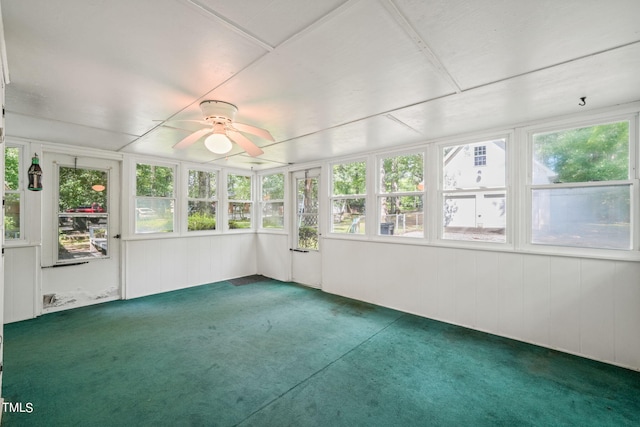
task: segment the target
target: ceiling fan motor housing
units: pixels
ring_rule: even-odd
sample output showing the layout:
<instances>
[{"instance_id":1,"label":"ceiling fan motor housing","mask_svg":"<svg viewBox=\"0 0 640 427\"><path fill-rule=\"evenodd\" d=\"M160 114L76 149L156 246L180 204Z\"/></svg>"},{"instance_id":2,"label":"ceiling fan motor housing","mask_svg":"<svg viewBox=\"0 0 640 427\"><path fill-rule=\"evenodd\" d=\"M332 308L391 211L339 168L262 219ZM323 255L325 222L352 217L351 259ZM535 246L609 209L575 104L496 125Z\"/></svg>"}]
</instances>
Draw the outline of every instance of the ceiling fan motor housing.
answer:
<instances>
[{"instance_id":1,"label":"ceiling fan motor housing","mask_svg":"<svg viewBox=\"0 0 640 427\"><path fill-rule=\"evenodd\" d=\"M236 106L227 102L211 100L205 100L200 103L200 107L203 113L205 120L216 123L229 123L234 121L235 115L238 110Z\"/></svg>"}]
</instances>

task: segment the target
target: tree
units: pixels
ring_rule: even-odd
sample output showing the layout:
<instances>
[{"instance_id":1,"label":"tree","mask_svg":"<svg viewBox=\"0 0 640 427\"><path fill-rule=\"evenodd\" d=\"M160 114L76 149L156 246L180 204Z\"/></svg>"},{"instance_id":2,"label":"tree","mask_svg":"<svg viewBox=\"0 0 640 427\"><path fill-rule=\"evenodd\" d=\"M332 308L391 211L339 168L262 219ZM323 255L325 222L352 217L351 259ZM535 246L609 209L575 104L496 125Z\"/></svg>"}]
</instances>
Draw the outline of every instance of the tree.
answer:
<instances>
[{"instance_id":1,"label":"tree","mask_svg":"<svg viewBox=\"0 0 640 427\"><path fill-rule=\"evenodd\" d=\"M59 170L59 208L61 212L74 208L91 206L96 204L106 210L107 200L107 191L96 191L92 187L97 184L107 187L107 172L99 170L61 166Z\"/></svg>"},{"instance_id":2,"label":"tree","mask_svg":"<svg viewBox=\"0 0 640 427\"><path fill-rule=\"evenodd\" d=\"M629 122L619 122L538 135L534 136L534 154L535 160L557 174L555 182L585 182L615 180L628 180Z\"/></svg>"}]
</instances>

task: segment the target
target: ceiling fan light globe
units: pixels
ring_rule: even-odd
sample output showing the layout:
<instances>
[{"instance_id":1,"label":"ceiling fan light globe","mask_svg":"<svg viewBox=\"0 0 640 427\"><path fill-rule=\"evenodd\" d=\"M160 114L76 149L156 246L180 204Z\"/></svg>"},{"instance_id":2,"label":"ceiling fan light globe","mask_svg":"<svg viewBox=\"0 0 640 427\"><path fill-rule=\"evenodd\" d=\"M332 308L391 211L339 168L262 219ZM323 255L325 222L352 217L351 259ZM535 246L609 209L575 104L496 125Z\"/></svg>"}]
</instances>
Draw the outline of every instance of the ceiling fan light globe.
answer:
<instances>
[{"instance_id":1,"label":"ceiling fan light globe","mask_svg":"<svg viewBox=\"0 0 640 427\"><path fill-rule=\"evenodd\" d=\"M212 134L204 140L204 144L207 149L212 152L216 154L225 154L232 150L232 144L226 135L222 134Z\"/></svg>"}]
</instances>

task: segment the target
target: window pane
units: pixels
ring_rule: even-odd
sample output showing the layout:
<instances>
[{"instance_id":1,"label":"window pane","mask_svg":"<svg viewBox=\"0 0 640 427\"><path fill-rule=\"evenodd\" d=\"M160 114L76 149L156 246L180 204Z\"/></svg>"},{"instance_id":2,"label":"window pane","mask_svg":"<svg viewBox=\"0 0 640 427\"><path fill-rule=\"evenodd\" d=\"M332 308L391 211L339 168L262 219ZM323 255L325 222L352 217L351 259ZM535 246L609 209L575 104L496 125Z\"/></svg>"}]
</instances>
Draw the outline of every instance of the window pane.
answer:
<instances>
[{"instance_id":1,"label":"window pane","mask_svg":"<svg viewBox=\"0 0 640 427\"><path fill-rule=\"evenodd\" d=\"M551 133L535 134L533 138L533 184L584 182L614 180L627 180L629 176L629 121L624 121L583 128L565 130Z\"/></svg>"},{"instance_id":2,"label":"window pane","mask_svg":"<svg viewBox=\"0 0 640 427\"><path fill-rule=\"evenodd\" d=\"M494 188L505 188L506 166L506 144L505 139L447 147L443 151L443 186L444 190L463 189Z\"/></svg>"},{"instance_id":3,"label":"window pane","mask_svg":"<svg viewBox=\"0 0 640 427\"><path fill-rule=\"evenodd\" d=\"M213 199L216 195L216 172L211 172L195 170L189 170L188 185L188 198L207 199Z\"/></svg>"},{"instance_id":4,"label":"window pane","mask_svg":"<svg viewBox=\"0 0 640 427\"><path fill-rule=\"evenodd\" d=\"M229 200L251 200L251 176L237 175L229 174L228 179L227 188Z\"/></svg>"},{"instance_id":5,"label":"window pane","mask_svg":"<svg viewBox=\"0 0 640 427\"><path fill-rule=\"evenodd\" d=\"M444 227L443 238L455 240L496 242L505 242L506 208L506 199L504 193L497 193L489 194L482 192L471 194L462 195L458 194L449 194L444 196L444 204L443 221Z\"/></svg>"},{"instance_id":6,"label":"window pane","mask_svg":"<svg viewBox=\"0 0 640 427\"><path fill-rule=\"evenodd\" d=\"M20 200L21 196L20 193L5 193L5 215L4 219L5 239L21 239L20 220L20 209L21 211Z\"/></svg>"},{"instance_id":7,"label":"window pane","mask_svg":"<svg viewBox=\"0 0 640 427\"><path fill-rule=\"evenodd\" d=\"M284 202L270 202L263 204L262 221L262 228L277 229L284 229Z\"/></svg>"},{"instance_id":8,"label":"window pane","mask_svg":"<svg viewBox=\"0 0 640 427\"><path fill-rule=\"evenodd\" d=\"M251 209L252 203L229 202L229 218L228 223L229 229L247 229L251 228Z\"/></svg>"},{"instance_id":9,"label":"window pane","mask_svg":"<svg viewBox=\"0 0 640 427\"><path fill-rule=\"evenodd\" d=\"M169 167L151 165L147 164L136 164L136 195L150 197L173 197L173 187L174 183L173 176L173 168Z\"/></svg>"},{"instance_id":10,"label":"window pane","mask_svg":"<svg viewBox=\"0 0 640 427\"><path fill-rule=\"evenodd\" d=\"M262 201L275 200L284 200L284 174L279 173L279 174L268 175L262 177Z\"/></svg>"},{"instance_id":11,"label":"window pane","mask_svg":"<svg viewBox=\"0 0 640 427\"><path fill-rule=\"evenodd\" d=\"M405 155L382 159L381 174L381 184L380 191L387 193L421 191L420 186L423 181L423 154L413 154L411 155Z\"/></svg>"},{"instance_id":12,"label":"window pane","mask_svg":"<svg viewBox=\"0 0 640 427\"><path fill-rule=\"evenodd\" d=\"M94 213L107 211L107 179L108 175L106 171L90 169L59 166L59 212L92 212Z\"/></svg>"},{"instance_id":13,"label":"window pane","mask_svg":"<svg viewBox=\"0 0 640 427\"><path fill-rule=\"evenodd\" d=\"M108 214L58 213L58 234L59 238L58 251L58 260L67 260L93 258L97 258L108 256L108 233L107 229L108 221Z\"/></svg>"},{"instance_id":14,"label":"window pane","mask_svg":"<svg viewBox=\"0 0 640 427\"><path fill-rule=\"evenodd\" d=\"M297 248L304 249L319 250L319 245L318 210L319 212L318 185L319 181L317 177L310 177L306 178L300 178L296 179L296 190L297 212L296 216L297 232Z\"/></svg>"},{"instance_id":15,"label":"window pane","mask_svg":"<svg viewBox=\"0 0 640 427\"><path fill-rule=\"evenodd\" d=\"M6 147L5 152L5 190L19 190L19 175L20 147Z\"/></svg>"},{"instance_id":16,"label":"window pane","mask_svg":"<svg viewBox=\"0 0 640 427\"><path fill-rule=\"evenodd\" d=\"M631 185L620 185L618 186L608 186L548 189L533 190L532 203L532 243L538 244L613 249L631 249L630 207L631 193Z\"/></svg>"},{"instance_id":17,"label":"window pane","mask_svg":"<svg viewBox=\"0 0 640 427\"><path fill-rule=\"evenodd\" d=\"M365 198L354 198L352 199L347 199L333 200L332 207L332 232L339 233L365 234Z\"/></svg>"},{"instance_id":18,"label":"window pane","mask_svg":"<svg viewBox=\"0 0 640 427\"><path fill-rule=\"evenodd\" d=\"M171 199L149 198L136 198L135 226L135 233L142 233L172 232L174 223L174 201Z\"/></svg>"},{"instance_id":19,"label":"window pane","mask_svg":"<svg viewBox=\"0 0 640 427\"><path fill-rule=\"evenodd\" d=\"M188 231L215 230L216 228L216 202L194 201L188 201Z\"/></svg>"},{"instance_id":20,"label":"window pane","mask_svg":"<svg viewBox=\"0 0 640 427\"><path fill-rule=\"evenodd\" d=\"M392 235L410 237L424 237L424 231L423 196L401 196L397 197L380 197L381 219L379 235Z\"/></svg>"},{"instance_id":21,"label":"window pane","mask_svg":"<svg viewBox=\"0 0 640 427\"><path fill-rule=\"evenodd\" d=\"M333 195L349 195L358 194L362 195L366 194L366 165L364 161L358 162L339 164L333 165Z\"/></svg>"}]
</instances>

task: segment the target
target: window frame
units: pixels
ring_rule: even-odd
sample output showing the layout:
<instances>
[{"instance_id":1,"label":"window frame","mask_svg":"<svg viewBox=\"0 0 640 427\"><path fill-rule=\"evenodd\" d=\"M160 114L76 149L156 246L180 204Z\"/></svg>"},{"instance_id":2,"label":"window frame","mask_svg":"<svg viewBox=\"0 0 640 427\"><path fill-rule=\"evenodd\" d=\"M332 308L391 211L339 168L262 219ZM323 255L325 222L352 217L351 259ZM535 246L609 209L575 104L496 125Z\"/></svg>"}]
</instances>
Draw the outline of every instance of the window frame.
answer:
<instances>
[{"instance_id":1,"label":"window frame","mask_svg":"<svg viewBox=\"0 0 640 427\"><path fill-rule=\"evenodd\" d=\"M25 210L26 196L26 179L27 181L25 164L26 156L26 145L18 143L5 142L4 147L5 151L3 161L3 181L6 181L6 164L5 160L6 156L6 151L9 147L18 149L18 188L15 190L10 190L4 189L4 200L6 201L8 194L17 194L19 199L19 206L20 210L19 215L19 238L11 239L6 239L6 230L4 226L4 222L6 215L6 202L3 211L3 224L2 226L4 235L2 236L5 247L24 245L27 241L25 222L26 220Z\"/></svg>"},{"instance_id":2,"label":"window frame","mask_svg":"<svg viewBox=\"0 0 640 427\"><path fill-rule=\"evenodd\" d=\"M263 232L281 234L287 234L288 232L287 228L288 208L287 202L288 184L287 173L282 170L270 170L257 175L257 182L258 190L256 193L256 197L258 200L258 220L257 227L258 231ZM283 183L283 199L274 199L264 200L263 189L263 178L274 175L282 175ZM276 203L282 203L283 209L283 213L282 217L283 221L282 227L278 228L267 228L263 226L263 222L265 207L270 204L274 204Z\"/></svg>"},{"instance_id":3,"label":"window frame","mask_svg":"<svg viewBox=\"0 0 640 427\"><path fill-rule=\"evenodd\" d=\"M223 215L224 221L224 227L222 230L229 233L239 233L256 232L255 209L257 195L255 190L256 182L255 178L256 174L250 171L246 171L233 169L227 169L224 174L224 199L225 201L224 206L225 214ZM229 223L231 219L229 211L233 203L244 203L249 204L250 224L249 228L240 228L234 229L230 228ZM229 177L233 175L236 176L244 176L250 178L250 191L251 193L249 199L231 199L229 196Z\"/></svg>"},{"instance_id":4,"label":"window frame","mask_svg":"<svg viewBox=\"0 0 640 427\"><path fill-rule=\"evenodd\" d=\"M434 232L435 240L440 244L448 246L458 246L473 247L485 249L499 249L512 248L514 239L513 213L515 207L514 198L511 192L514 160L513 145L514 136L513 132L499 132L495 133L479 133L466 138L449 140L438 143L433 151L437 165L437 186L435 190L437 201L437 212L432 213L436 216L433 222L436 228ZM505 240L494 242L485 240L453 239L444 237L444 217L445 199L447 195L457 195L461 197L480 194L496 195L503 193L505 198ZM504 168L504 186L500 187L446 189L444 181L444 150L449 147L461 146L477 144L486 147L491 143L498 140L504 140L505 147ZM475 146L474 148L472 168L481 168L485 170L489 167L488 161L483 165L476 165ZM485 147L485 161L489 155Z\"/></svg>"},{"instance_id":5,"label":"window frame","mask_svg":"<svg viewBox=\"0 0 640 427\"><path fill-rule=\"evenodd\" d=\"M429 237L429 225L430 219L427 211L429 204L427 179L428 175L428 171L427 167L429 160L429 154L427 146L421 146L416 148L399 151L391 151L378 154L375 158L375 175L374 192L373 197L375 201L374 209L376 210L375 217L375 225L372 230L368 232L377 239L384 240L414 242L423 241ZM422 197L422 214L423 218L422 231L422 236L406 236L394 234L381 234L381 199L385 197L407 197ZM412 155L422 155L422 175L423 189L413 191L385 192L381 187L381 173L382 163L385 159Z\"/></svg>"},{"instance_id":6,"label":"window frame","mask_svg":"<svg viewBox=\"0 0 640 427\"><path fill-rule=\"evenodd\" d=\"M521 232L521 243L518 248L527 252L546 253L571 256L592 257L606 259L638 259L640 222L638 218L639 214L639 201L638 152L638 113L630 114L606 115L598 115L585 119L575 119L529 126L523 129L523 136L526 140L526 147L522 156L525 174L521 188L523 201ZM629 229L630 249L623 249L554 245L542 243L533 243L533 220L532 216L533 202L533 194L535 190L555 189L590 188L628 185L630 189L630 224ZM551 133L616 123L625 121L629 122L628 172L626 180L595 181L577 182L533 184L534 135L539 134Z\"/></svg>"},{"instance_id":7,"label":"window frame","mask_svg":"<svg viewBox=\"0 0 640 427\"><path fill-rule=\"evenodd\" d=\"M358 158L350 158L328 163L328 184L329 201L328 205L329 218L327 230L330 235L352 239L362 238L370 234L369 228L370 219L371 215L366 213L370 203L369 190L370 192L370 163L366 157L360 157ZM364 219L361 223L365 228L365 233L349 233L337 232L333 230L334 220L334 213L333 211L334 201L341 200L348 200L351 199L364 199L365 212ZM341 195L334 194L334 175L333 170L335 165L351 164L353 163L363 163L365 168L364 185L364 193ZM373 227L374 231L377 229ZM423 164L424 166L424 157Z\"/></svg>"},{"instance_id":8,"label":"window frame","mask_svg":"<svg viewBox=\"0 0 640 427\"><path fill-rule=\"evenodd\" d=\"M131 158L131 199L130 212L131 218L129 222L131 231L130 235L136 238L165 237L174 237L180 234L179 220L181 211L179 201L184 199L180 194L178 176L178 165L174 163L160 161L143 158ZM173 201L173 222L171 231L166 231L138 232L136 229L136 208L138 199L152 199L169 200ZM138 164L143 164L153 166L170 168L172 170L173 186L173 192L172 197L146 196L138 196L137 191L137 168Z\"/></svg>"},{"instance_id":9,"label":"window frame","mask_svg":"<svg viewBox=\"0 0 640 427\"><path fill-rule=\"evenodd\" d=\"M179 197L182 202L180 208L181 218L180 222L182 226L181 228L182 234L186 236L219 234L221 232L220 221L221 217L220 212L222 205L220 194L220 184L221 174L219 169L203 167L202 165L194 164L181 164L183 172L181 181L183 184L180 188L184 197ZM208 202L216 202L216 213L215 218L216 224L216 228L212 230L188 230L189 212L189 201ZM215 186L215 196L209 199L193 198L189 197L189 173L192 171L204 172L214 174L216 183Z\"/></svg>"}]
</instances>

